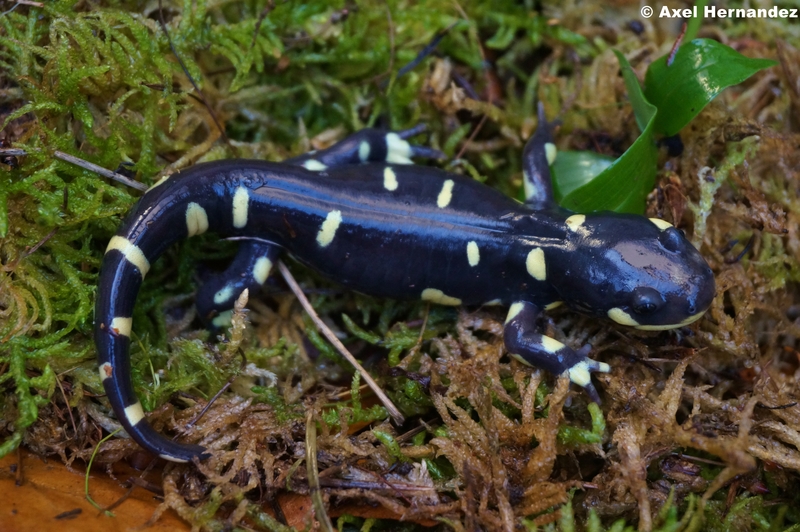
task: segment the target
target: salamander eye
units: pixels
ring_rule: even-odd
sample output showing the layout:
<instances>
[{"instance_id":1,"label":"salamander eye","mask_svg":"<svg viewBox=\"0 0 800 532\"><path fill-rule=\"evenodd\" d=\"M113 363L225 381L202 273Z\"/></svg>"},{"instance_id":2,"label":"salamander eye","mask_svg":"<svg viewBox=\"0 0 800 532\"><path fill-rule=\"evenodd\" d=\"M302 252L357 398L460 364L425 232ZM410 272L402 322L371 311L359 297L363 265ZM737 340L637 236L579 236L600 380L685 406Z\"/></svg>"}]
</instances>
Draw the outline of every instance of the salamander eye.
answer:
<instances>
[{"instance_id":1,"label":"salamander eye","mask_svg":"<svg viewBox=\"0 0 800 532\"><path fill-rule=\"evenodd\" d=\"M678 252L683 246L685 239L683 231L672 227L670 227L660 233L659 239L664 248L672 252Z\"/></svg>"},{"instance_id":2,"label":"salamander eye","mask_svg":"<svg viewBox=\"0 0 800 532\"><path fill-rule=\"evenodd\" d=\"M639 287L634 290L633 297L632 308L637 314L644 315L651 314L659 309L664 304L664 299L658 291L652 288L646 287Z\"/></svg>"}]
</instances>

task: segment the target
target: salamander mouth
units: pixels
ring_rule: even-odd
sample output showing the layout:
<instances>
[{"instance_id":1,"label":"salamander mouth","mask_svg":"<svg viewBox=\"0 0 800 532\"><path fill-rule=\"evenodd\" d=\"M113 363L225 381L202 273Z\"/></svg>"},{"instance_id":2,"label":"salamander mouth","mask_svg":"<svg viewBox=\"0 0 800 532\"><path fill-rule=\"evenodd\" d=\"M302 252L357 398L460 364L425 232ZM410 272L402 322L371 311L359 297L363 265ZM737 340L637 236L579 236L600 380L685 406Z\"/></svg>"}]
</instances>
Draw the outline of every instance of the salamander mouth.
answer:
<instances>
[{"instance_id":1,"label":"salamander mouth","mask_svg":"<svg viewBox=\"0 0 800 532\"><path fill-rule=\"evenodd\" d=\"M685 319L678 323L672 324L660 324L654 325L640 324L629 314L620 308L613 308L607 312L608 317L614 321L623 325L630 326L640 330L657 331L673 329L688 325L700 319L705 314L706 309Z\"/></svg>"},{"instance_id":2,"label":"salamander mouth","mask_svg":"<svg viewBox=\"0 0 800 532\"><path fill-rule=\"evenodd\" d=\"M689 317L682 321L676 324L660 325L638 325L634 327L640 330L656 331L667 330L682 327L690 324L700 319L704 315L706 311L704 310L694 315Z\"/></svg>"}]
</instances>

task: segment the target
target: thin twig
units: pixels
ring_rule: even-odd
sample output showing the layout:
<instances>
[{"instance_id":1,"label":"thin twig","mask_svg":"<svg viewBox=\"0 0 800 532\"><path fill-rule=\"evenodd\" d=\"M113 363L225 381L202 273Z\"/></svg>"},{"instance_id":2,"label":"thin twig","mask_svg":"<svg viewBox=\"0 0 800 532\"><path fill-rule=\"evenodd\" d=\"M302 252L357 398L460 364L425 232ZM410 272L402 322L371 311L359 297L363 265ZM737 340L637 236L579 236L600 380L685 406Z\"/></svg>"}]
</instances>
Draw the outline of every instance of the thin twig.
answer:
<instances>
[{"instance_id":1,"label":"thin twig","mask_svg":"<svg viewBox=\"0 0 800 532\"><path fill-rule=\"evenodd\" d=\"M242 356L242 364L240 365L239 372L231 376L228 380L212 398L207 403L203 408L186 426L187 429L192 427L196 424L223 393L228 390L235 380L245 368L247 365L247 360L244 352L239 352Z\"/></svg>"},{"instance_id":2,"label":"thin twig","mask_svg":"<svg viewBox=\"0 0 800 532\"><path fill-rule=\"evenodd\" d=\"M460 150L455 158L456 160L461 158L465 152L468 146L475 138L487 120L489 116L484 114L478 124L474 129L469 137L466 142L464 142Z\"/></svg>"},{"instance_id":3,"label":"thin twig","mask_svg":"<svg viewBox=\"0 0 800 532\"><path fill-rule=\"evenodd\" d=\"M428 302L426 305L424 318L421 327L419 336L417 341L415 345L411 348L410 353L415 352L419 350L423 342L427 324L430 312L430 305Z\"/></svg>"},{"instance_id":4,"label":"thin twig","mask_svg":"<svg viewBox=\"0 0 800 532\"><path fill-rule=\"evenodd\" d=\"M260 30L261 26L263 22L267 16L274 8L274 0L269 0L267 4L262 11L258 17L256 25L254 29L252 40L250 46L251 51L256 44L257 36Z\"/></svg>"},{"instance_id":5,"label":"thin twig","mask_svg":"<svg viewBox=\"0 0 800 532\"><path fill-rule=\"evenodd\" d=\"M56 158L83 168L131 187L144 192L148 188L145 184L132 180L125 176L69 154L57 150L53 153Z\"/></svg>"},{"instance_id":6,"label":"thin twig","mask_svg":"<svg viewBox=\"0 0 800 532\"><path fill-rule=\"evenodd\" d=\"M61 392L64 399L67 410L73 427L74 437L77 438L78 433L77 428L73 414L67 397L60 378L57 375L56 380L57 384Z\"/></svg>"},{"instance_id":7,"label":"thin twig","mask_svg":"<svg viewBox=\"0 0 800 532\"><path fill-rule=\"evenodd\" d=\"M155 484L144 479L140 477L129 477L128 482L132 484L140 487L158 496L163 497L164 493L162 486Z\"/></svg>"},{"instance_id":8,"label":"thin twig","mask_svg":"<svg viewBox=\"0 0 800 532\"><path fill-rule=\"evenodd\" d=\"M131 484L123 495L115 501L109 505L103 508L98 512L98 516L103 513L107 513L111 512L118 507L128 499L132 493L132 492L136 484Z\"/></svg>"},{"instance_id":9,"label":"thin twig","mask_svg":"<svg viewBox=\"0 0 800 532\"><path fill-rule=\"evenodd\" d=\"M488 119L488 115L484 114L483 116L467 140L462 146L455 158L456 159L460 159L463 155L469 143L473 141ZM488 64L483 47L480 45L480 41L475 34L475 39L478 44L478 51L481 57L481 61L487 70L488 73ZM465 20L470 20L468 16L460 4L455 0L454 2L457 9ZM494 105L491 89L488 92L489 97L487 101L488 105Z\"/></svg>"},{"instance_id":10,"label":"thin twig","mask_svg":"<svg viewBox=\"0 0 800 532\"><path fill-rule=\"evenodd\" d=\"M49 232L46 236L31 248L25 250L25 256L31 255L36 252L39 248L52 238L57 232L58 228L55 228Z\"/></svg>"},{"instance_id":11,"label":"thin twig","mask_svg":"<svg viewBox=\"0 0 800 532\"><path fill-rule=\"evenodd\" d=\"M282 261L278 261L278 267L285 280L303 307L319 330L327 339L348 361L361 375L364 380L370 387L387 410L394 421L399 425L404 422L404 417L384 392L329 328L324 323L318 316L303 292L288 269Z\"/></svg>"},{"instance_id":12,"label":"thin twig","mask_svg":"<svg viewBox=\"0 0 800 532\"><path fill-rule=\"evenodd\" d=\"M696 462L718 466L724 467L726 465L724 462L707 459L690 455L683 454L679 453L674 453L674 452L670 455L679 457L688 461Z\"/></svg>"},{"instance_id":13,"label":"thin twig","mask_svg":"<svg viewBox=\"0 0 800 532\"><path fill-rule=\"evenodd\" d=\"M309 410L307 415L306 426L306 454L307 474L310 494L315 511L316 516L322 530L329 532L335 531L326 509L320 488L320 482L317 458L316 431L316 424L313 418L313 411Z\"/></svg>"},{"instance_id":14,"label":"thin twig","mask_svg":"<svg viewBox=\"0 0 800 532\"><path fill-rule=\"evenodd\" d=\"M115 180L123 184L142 191L148 189L145 184L134 181L123 175L72 155L57 150L53 152L56 158L96 173L108 178ZM7 156L24 156L28 154L27 150L16 148L9 148L5 149L0 149L0 157Z\"/></svg>"},{"instance_id":15,"label":"thin twig","mask_svg":"<svg viewBox=\"0 0 800 532\"><path fill-rule=\"evenodd\" d=\"M159 12L159 22L166 37L171 50L173 54L179 63L189 81L192 85L208 111L213 121L220 132L222 139L230 146L230 142L224 129L218 120L216 114L209 103L204 94L196 83L174 45L165 22L163 12L162 0L158 0Z\"/></svg>"}]
</instances>

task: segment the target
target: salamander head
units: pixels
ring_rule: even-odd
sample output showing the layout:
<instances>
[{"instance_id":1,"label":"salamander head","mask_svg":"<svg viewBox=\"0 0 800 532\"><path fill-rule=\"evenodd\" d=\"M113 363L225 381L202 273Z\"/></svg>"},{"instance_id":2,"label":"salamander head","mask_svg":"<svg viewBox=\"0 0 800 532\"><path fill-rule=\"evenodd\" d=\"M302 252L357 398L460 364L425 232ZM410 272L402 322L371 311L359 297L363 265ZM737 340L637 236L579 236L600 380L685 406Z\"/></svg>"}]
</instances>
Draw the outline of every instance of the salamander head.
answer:
<instances>
[{"instance_id":1,"label":"salamander head","mask_svg":"<svg viewBox=\"0 0 800 532\"><path fill-rule=\"evenodd\" d=\"M715 281L713 273L701 255L679 230L663 220L608 213L573 215L567 219L568 261L560 274L564 279L554 285L570 288L560 291L565 302L578 309L596 315L603 315L618 323L646 330L664 330L683 326L698 320L709 307L715 294Z\"/></svg>"}]
</instances>

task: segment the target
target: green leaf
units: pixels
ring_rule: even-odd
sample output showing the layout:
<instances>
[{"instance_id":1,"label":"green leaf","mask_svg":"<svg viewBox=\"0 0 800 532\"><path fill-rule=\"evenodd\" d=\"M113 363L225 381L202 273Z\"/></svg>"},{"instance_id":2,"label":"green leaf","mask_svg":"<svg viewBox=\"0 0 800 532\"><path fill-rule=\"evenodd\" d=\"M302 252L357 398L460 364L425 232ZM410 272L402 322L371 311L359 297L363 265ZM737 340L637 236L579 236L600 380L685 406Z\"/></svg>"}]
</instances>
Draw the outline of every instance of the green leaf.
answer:
<instances>
[{"instance_id":1,"label":"green leaf","mask_svg":"<svg viewBox=\"0 0 800 532\"><path fill-rule=\"evenodd\" d=\"M656 119L655 132L668 136L674 135L696 116L715 97L725 88L742 82L760 70L778 64L774 61L765 59L753 59L746 57L727 46L716 41L707 39L695 39L679 48L671 65L667 66L667 56L662 57L653 62L648 69L645 79L645 97L661 111Z\"/></svg>"},{"instance_id":2,"label":"green leaf","mask_svg":"<svg viewBox=\"0 0 800 532\"><path fill-rule=\"evenodd\" d=\"M587 151L559 151L551 170L554 187L555 200L560 204L563 198L582 186L590 182L613 163L615 159L610 156Z\"/></svg>"},{"instance_id":3,"label":"green leaf","mask_svg":"<svg viewBox=\"0 0 800 532\"><path fill-rule=\"evenodd\" d=\"M563 172L557 172L558 177L554 182L554 189L563 194L563 198L556 197L560 205L575 212L589 212L605 210L640 214L644 213L646 197L654 186L656 173L657 151L653 135L653 128L657 114L655 106L649 103L643 94L635 74L623 55L615 50L638 125L643 132L626 152L592 180L580 186Z\"/></svg>"}]
</instances>

